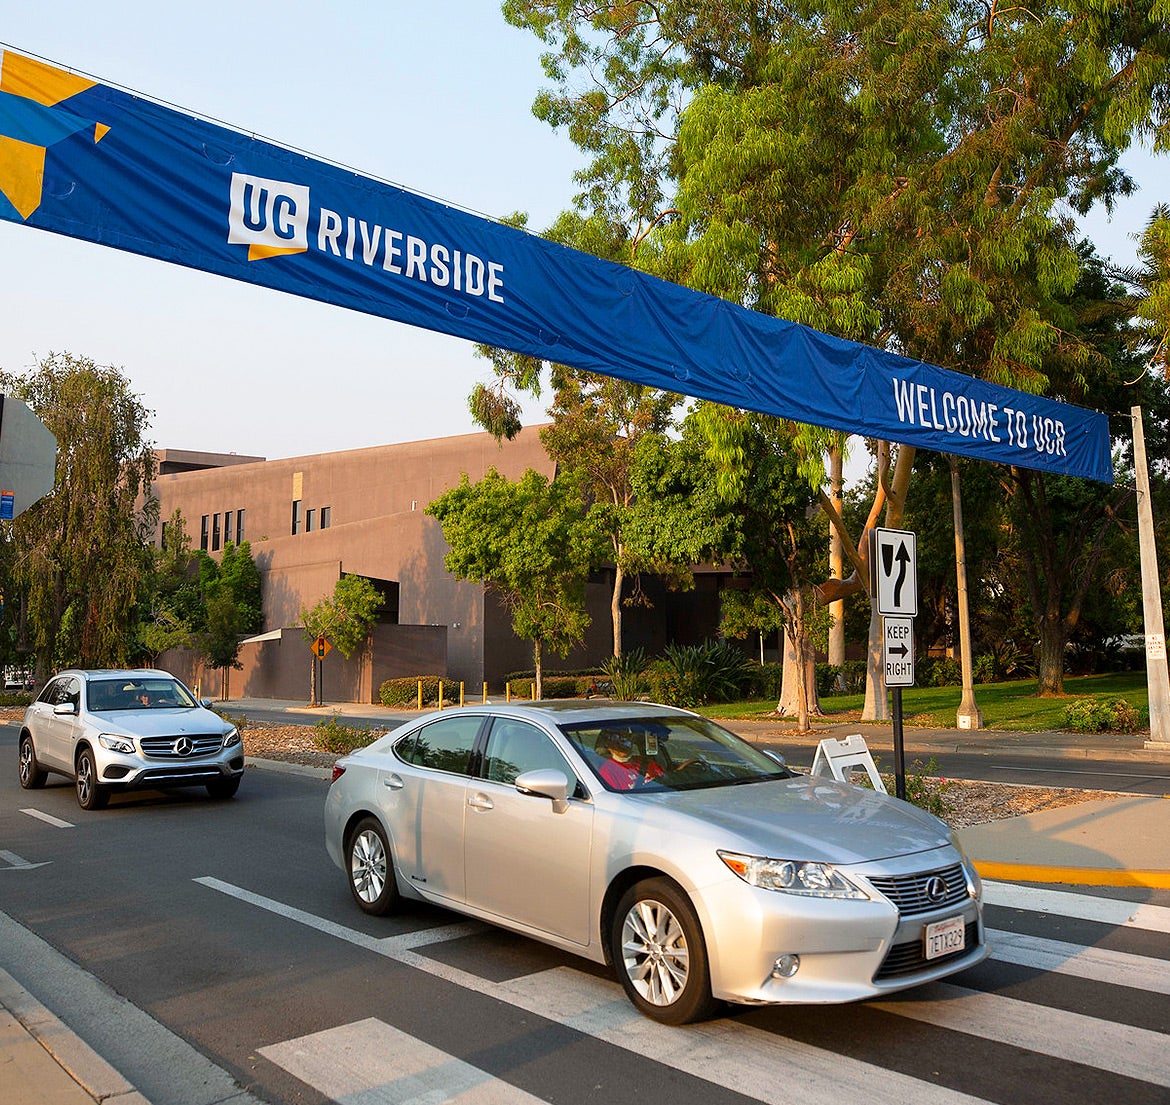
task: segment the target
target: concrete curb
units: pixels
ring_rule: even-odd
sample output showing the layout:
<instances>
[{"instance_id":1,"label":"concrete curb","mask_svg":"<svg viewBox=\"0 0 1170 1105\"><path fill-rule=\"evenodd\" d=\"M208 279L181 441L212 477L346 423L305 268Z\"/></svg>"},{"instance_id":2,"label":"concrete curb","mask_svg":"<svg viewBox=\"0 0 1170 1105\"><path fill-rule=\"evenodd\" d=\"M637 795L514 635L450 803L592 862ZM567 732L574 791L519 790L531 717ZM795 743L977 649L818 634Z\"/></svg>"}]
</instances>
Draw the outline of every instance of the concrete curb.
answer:
<instances>
[{"instance_id":1,"label":"concrete curb","mask_svg":"<svg viewBox=\"0 0 1170 1105\"><path fill-rule=\"evenodd\" d=\"M1078 867L1067 867L974 860L974 865L981 878L994 881L1097 886L1123 888L1170 889L1170 872L1151 870L1130 870Z\"/></svg>"},{"instance_id":2,"label":"concrete curb","mask_svg":"<svg viewBox=\"0 0 1170 1105\"><path fill-rule=\"evenodd\" d=\"M7 973L0 968L0 1007L6 1008L30 1036L34 1046L39 1046L93 1101L115 1105L151 1105L148 1101L117 1071ZM44 1061L34 1054L33 1062Z\"/></svg>"}]
</instances>

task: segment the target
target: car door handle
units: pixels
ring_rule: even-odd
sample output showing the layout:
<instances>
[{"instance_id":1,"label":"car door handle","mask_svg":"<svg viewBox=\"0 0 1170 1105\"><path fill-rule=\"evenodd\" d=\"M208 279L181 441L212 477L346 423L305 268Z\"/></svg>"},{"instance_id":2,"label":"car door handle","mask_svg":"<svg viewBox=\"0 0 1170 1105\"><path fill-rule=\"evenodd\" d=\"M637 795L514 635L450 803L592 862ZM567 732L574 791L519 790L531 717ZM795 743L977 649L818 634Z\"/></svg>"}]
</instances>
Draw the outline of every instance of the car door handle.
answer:
<instances>
[{"instance_id":1,"label":"car door handle","mask_svg":"<svg viewBox=\"0 0 1170 1105\"><path fill-rule=\"evenodd\" d=\"M402 778L396 774L390 774L383 777L383 786L389 789L401 789L404 785Z\"/></svg>"},{"instance_id":2,"label":"car door handle","mask_svg":"<svg viewBox=\"0 0 1170 1105\"><path fill-rule=\"evenodd\" d=\"M468 799L468 805L477 810L489 810L494 808L494 805L488 796L482 793L478 793Z\"/></svg>"}]
</instances>

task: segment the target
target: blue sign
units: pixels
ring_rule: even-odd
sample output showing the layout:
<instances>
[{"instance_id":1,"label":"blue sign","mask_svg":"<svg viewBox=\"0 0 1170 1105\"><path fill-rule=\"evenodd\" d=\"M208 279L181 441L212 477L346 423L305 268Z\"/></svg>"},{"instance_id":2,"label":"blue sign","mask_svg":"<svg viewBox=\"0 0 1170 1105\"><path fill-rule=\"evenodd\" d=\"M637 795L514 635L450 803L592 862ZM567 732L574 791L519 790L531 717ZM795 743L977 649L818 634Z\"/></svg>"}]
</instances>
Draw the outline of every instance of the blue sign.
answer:
<instances>
[{"instance_id":1,"label":"blue sign","mask_svg":"<svg viewBox=\"0 0 1170 1105\"><path fill-rule=\"evenodd\" d=\"M1009 389L761 314L553 243L7 51L0 58L0 218L584 369L737 407L934 450L1109 482L1113 481L1107 421L1102 414Z\"/></svg>"},{"instance_id":2,"label":"blue sign","mask_svg":"<svg viewBox=\"0 0 1170 1105\"><path fill-rule=\"evenodd\" d=\"M15 495L14 491L5 490L0 492L0 520L13 520L15 516L14 504L15 502Z\"/></svg>"}]
</instances>

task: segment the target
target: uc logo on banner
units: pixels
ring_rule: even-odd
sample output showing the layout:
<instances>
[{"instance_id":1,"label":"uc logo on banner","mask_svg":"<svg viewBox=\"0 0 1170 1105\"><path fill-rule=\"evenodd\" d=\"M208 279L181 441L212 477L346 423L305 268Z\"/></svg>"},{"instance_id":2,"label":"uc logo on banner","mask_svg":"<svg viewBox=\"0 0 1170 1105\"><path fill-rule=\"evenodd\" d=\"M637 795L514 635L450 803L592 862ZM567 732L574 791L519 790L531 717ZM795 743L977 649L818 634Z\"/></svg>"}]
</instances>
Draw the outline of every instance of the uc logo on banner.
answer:
<instances>
[{"instance_id":1,"label":"uc logo on banner","mask_svg":"<svg viewBox=\"0 0 1170 1105\"><path fill-rule=\"evenodd\" d=\"M309 187L238 173L233 173L230 187L229 244L249 246L248 260L306 252L309 215Z\"/></svg>"}]
</instances>

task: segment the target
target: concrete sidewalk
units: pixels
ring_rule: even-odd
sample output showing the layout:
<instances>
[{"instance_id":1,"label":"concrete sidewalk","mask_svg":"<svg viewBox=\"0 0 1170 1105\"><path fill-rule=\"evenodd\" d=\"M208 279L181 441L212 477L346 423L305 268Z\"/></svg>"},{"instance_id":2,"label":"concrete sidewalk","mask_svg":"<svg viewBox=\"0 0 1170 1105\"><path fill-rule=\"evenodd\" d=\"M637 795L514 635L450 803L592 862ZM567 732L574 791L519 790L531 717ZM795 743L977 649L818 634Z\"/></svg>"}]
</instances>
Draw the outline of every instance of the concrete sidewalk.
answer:
<instances>
[{"instance_id":1,"label":"concrete sidewalk","mask_svg":"<svg viewBox=\"0 0 1170 1105\"><path fill-rule=\"evenodd\" d=\"M4 971L0 969L0 1105L105 1105L149 1105L145 1098L117 1071Z\"/></svg>"}]
</instances>

